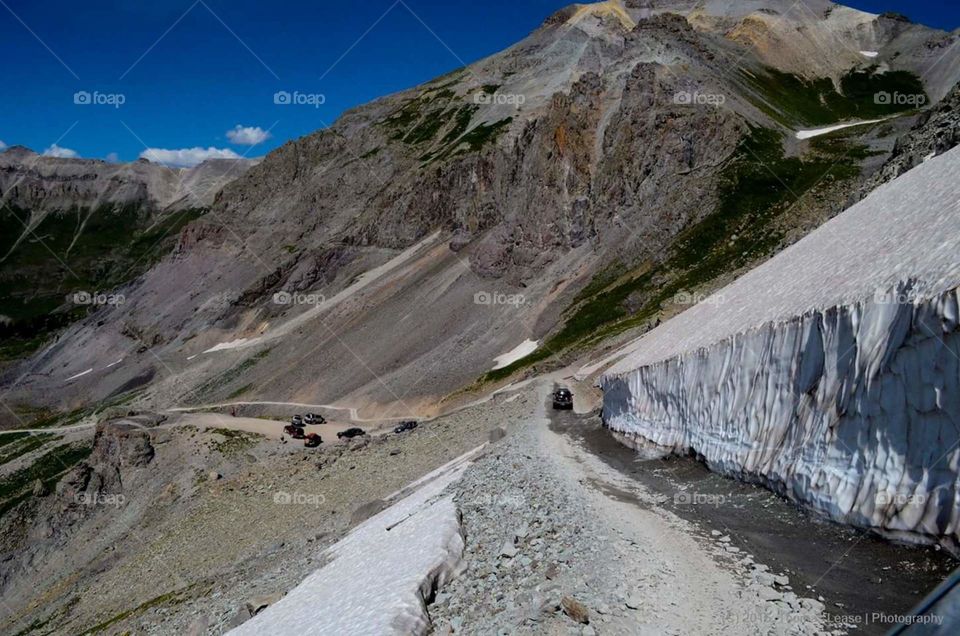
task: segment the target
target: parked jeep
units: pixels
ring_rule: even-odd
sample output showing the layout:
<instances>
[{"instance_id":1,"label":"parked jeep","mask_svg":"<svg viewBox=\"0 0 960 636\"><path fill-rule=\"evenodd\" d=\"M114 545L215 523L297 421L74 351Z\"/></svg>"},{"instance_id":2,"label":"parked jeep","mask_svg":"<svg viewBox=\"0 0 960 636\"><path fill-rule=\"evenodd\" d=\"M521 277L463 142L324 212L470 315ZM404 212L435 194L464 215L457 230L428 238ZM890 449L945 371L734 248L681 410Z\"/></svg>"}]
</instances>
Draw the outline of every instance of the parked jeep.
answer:
<instances>
[{"instance_id":1,"label":"parked jeep","mask_svg":"<svg viewBox=\"0 0 960 636\"><path fill-rule=\"evenodd\" d=\"M353 427L337 433L337 438L345 438L349 439L357 436L361 436L367 434L360 428Z\"/></svg>"},{"instance_id":2,"label":"parked jeep","mask_svg":"<svg viewBox=\"0 0 960 636\"><path fill-rule=\"evenodd\" d=\"M413 430L418 426L418 422L410 420L412 421L401 421L393 430L394 434L399 434L409 430Z\"/></svg>"},{"instance_id":3,"label":"parked jeep","mask_svg":"<svg viewBox=\"0 0 960 636\"><path fill-rule=\"evenodd\" d=\"M293 439L303 439L305 435L304 434L304 430L301 426L297 426L293 424L285 426L284 431L286 433Z\"/></svg>"}]
</instances>

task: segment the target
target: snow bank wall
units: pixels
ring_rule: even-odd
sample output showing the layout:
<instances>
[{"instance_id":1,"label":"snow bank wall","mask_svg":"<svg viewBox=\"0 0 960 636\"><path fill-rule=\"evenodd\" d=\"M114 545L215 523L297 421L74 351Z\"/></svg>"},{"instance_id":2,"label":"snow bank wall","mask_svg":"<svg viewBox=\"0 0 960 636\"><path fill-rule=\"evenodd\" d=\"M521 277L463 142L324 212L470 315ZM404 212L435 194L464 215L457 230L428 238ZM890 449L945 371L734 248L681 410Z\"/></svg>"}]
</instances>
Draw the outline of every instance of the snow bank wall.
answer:
<instances>
[{"instance_id":1,"label":"snow bank wall","mask_svg":"<svg viewBox=\"0 0 960 636\"><path fill-rule=\"evenodd\" d=\"M958 472L960 465L960 331L958 327L958 289L912 300L910 282L861 302L812 311L788 320L771 322L674 357L602 378L605 424L627 442L681 454L696 452L716 471L763 484L838 521L870 527L904 539L935 540L955 549L958 541Z\"/></svg>"},{"instance_id":2,"label":"snow bank wall","mask_svg":"<svg viewBox=\"0 0 960 636\"><path fill-rule=\"evenodd\" d=\"M394 494L402 499L359 525L322 555L328 563L313 573L276 603L228 633L232 636L392 636L417 636L429 633L432 627L426 605L434 590L443 587L461 568L464 545L460 515L451 495L445 493L445 488L460 478L481 446L437 469Z\"/></svg>"}]
</instances>

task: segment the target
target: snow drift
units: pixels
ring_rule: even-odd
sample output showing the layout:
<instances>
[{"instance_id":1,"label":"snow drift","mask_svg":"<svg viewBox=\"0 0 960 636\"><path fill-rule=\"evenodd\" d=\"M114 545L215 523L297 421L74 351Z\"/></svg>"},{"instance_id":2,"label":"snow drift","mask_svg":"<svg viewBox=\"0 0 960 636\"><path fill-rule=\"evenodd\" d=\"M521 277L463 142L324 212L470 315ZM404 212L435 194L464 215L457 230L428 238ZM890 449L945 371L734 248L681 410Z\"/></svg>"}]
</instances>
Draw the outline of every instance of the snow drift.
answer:
<instances>
[{"instance_id":1,"label":"snow drift","mask_svg":"<svg viewBox=\"0 0 960 636\"><path fill-rule=\"evenodd\" d=\"M460 478L481 446L426 475L390 497L403 497L393 505L360 524L322 556L329 562L312 574L279 601L228 634L232 636L292 636L348 634L355 635L420 635L430 632L431 624L425 605L435 591L456 575L460 567L464 544L459 513L451 495L444 493L446 487Z\"/></svg>"},{"instance_id":2,"label":"snow drift","mask_svg":"<svg viewBox=\"0 0 960 636\"><path fill-rule=\"evenodd\" d=\"M956 549L960 537L958 495L960 460L960 335L958 328L958 289L960 271L960 150L954 150L900 177L744 277L625 348L618 363L602 378L605 423L624 443L676 453L696 452L716 471L763 484L834 519L871 528L906 539L934 540Z\"/></svg>"}]
</instances>

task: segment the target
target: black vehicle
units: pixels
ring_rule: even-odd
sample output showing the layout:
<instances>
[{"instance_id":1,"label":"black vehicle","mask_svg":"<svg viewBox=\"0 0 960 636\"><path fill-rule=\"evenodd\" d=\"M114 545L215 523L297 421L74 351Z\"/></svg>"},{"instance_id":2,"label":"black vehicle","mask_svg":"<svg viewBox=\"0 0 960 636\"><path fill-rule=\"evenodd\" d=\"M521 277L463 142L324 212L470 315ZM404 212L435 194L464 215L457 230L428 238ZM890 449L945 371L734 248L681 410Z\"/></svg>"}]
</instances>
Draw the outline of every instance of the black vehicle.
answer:
<instances>
[{"instance_id":1,"label":"black vehicle","mask_svg":"<svg viewBox=\"0 0 960 636\"><path fill-rule=\"evenodd\" d=\"M409 430L413 430L418 426L418 422L410 420L412 421L401 421L398 426L394 427L394 433L399 434Z\"/></svg>"},{"instance_id":2,"label":"black vehicle","mask_svg":"<svg viewBox=\"0 0 960 636\"><path fill-rule=\"evenodd\" d=\"M305 437L304 433L304 429L300 426L292 424L285 426L284 431L286 433L293 439L302 439Z\"/></svg>"},{"instance_id":3,"label":"black vehicle","mask_svg":"<svg viewBox=\"0 0 960 636\"><path fill-rule=\"evenodd\" d=\"M573 410L573 399L571 391L565 388L560 388L553 393L553 408L559 410Z\"/></svg>"},{"instance_id":4,"label":"black vehicle","mask_svg":"<svg viewBox=\"0 0 960 636\"><path fill-rule=\"evenodd\" d=\"M325 423L326 421L324 417L318 414L311 413L307 413L303 418L304 423L308 425L319 425Z\"/></svg>"},{"instance_id":5,"label":"black vehicle","mask_svg":"<svg viewBox=\"0 0 960 636\"><path fill-rule=\"evenodd\" d=\"M353 427L337 433L337 438L345 438L349 439L357 436L361 436L367 434L360 428Z\"/></svg>"}]
</instances>

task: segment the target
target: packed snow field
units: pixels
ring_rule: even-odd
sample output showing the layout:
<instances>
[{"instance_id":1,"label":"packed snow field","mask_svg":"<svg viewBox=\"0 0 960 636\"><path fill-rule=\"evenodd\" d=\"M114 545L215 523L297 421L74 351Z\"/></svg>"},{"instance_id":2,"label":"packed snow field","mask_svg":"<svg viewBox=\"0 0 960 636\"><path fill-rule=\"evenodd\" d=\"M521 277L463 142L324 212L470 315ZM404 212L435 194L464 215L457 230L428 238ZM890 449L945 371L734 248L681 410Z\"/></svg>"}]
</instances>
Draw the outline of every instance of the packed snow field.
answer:
<instances>
[{"instance_id":1,"label":"packed snow field","mask_svg":"<svg viewBox=\"0 0 960 636\"><path fill-rule=\"evenodd\" d=\"M328 551L330 562L309 577L277 603L231 632L235 636L269 634L297 636L307 634L398 634L425 633L430 623L425 604L433 585L442 584L456 572L463 550L459 514L450 495L442 495L446 486L458 479L468 464L465 456L426 476L420 488L391 507L361 524Z\"/></svg>"},{"instance_id":2,"label":"packed snow field","mask_svg":"<svg viewBox=\"0 0 960 636\"><path fill-rule=\"evenodd\" d=\"M603 379L605 422L627 443L681 454L692 448L715 470L760 482L835 519L877 529L899 537L939 541L955 549L960 533L956 495L960 437L960 335L957 331L960 235L960 148L928 162L872 194L801 241L714 295L713 301L699 304L628 346Z\"/></svg>"}]
</instances>

